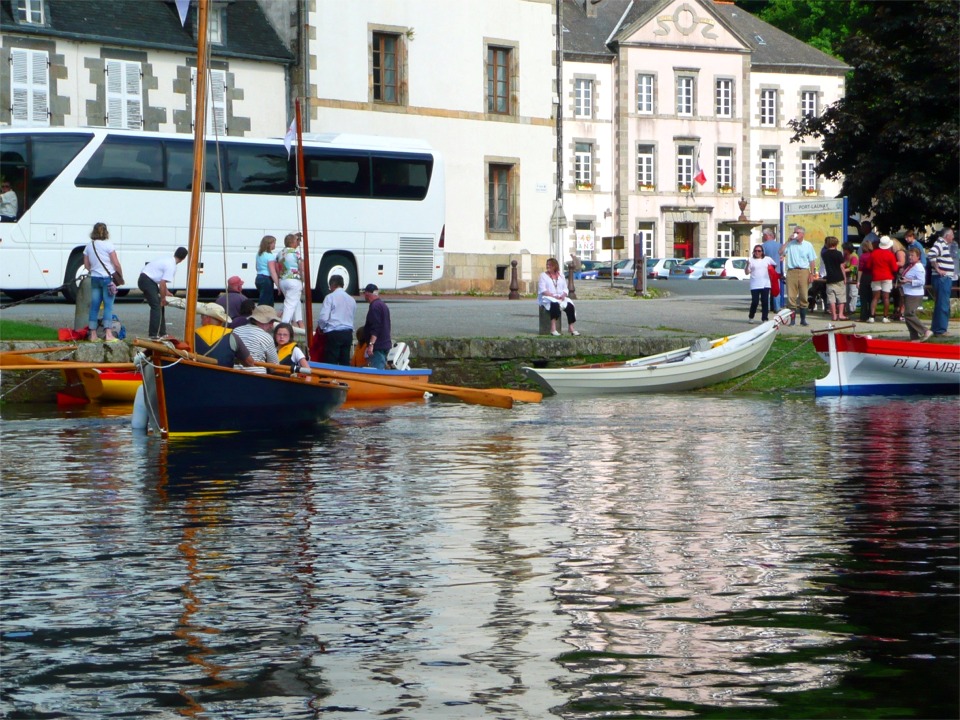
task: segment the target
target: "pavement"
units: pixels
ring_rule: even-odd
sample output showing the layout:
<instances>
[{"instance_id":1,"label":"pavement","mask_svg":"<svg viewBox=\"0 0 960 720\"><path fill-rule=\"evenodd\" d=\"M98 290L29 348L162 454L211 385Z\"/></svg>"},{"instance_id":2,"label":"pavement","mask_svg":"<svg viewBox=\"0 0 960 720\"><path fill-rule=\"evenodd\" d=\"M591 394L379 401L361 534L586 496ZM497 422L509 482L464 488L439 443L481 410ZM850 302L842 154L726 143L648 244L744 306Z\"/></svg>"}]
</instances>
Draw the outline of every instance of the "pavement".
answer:
<instances>
[{"instance_id":1,"label":"pavement","mask_svg":"<svg viewBox=\"0 0 960 720\"><path fill-rule=\"evenodd\" d=\"M606 337L709 337L726 335L747 330L750 295L745 281L651 281L651 287L668 296L650 299L636 297L631 287L623 285L612 288L603 281L580 281L576 283L577 328L583 336ZM537 336L538 331L537 305L533 297L516 300L485 296L442 296L407 294L383 294L391 312L394 339L408 341L420 338L512 338ZM39 324L53 328L74 327L75 307L60 300L22 303L1 311L0 317ZM116 301L114 311L126 327L128 338L147 335L148 307L136 291ZM857 324L859 330L881 338L908 339L905 323L893 323ZM799 325L783 328L788 335L809 336L811 331L825 329L830 322L829 316L821 312L808 313L809 327ZM169 307L166 311L169 333L178 336L182 334L183 310ZM366 303L358 303L355 326L363 325L366 314ZM314 319L319 315L320 304L313 304ZM950 333L956 334L957 324L954 320ZM84 326L86 313L82 313L80 326ZM929 315L920 318L929 323Z\"/></svg>"}]
</instances>

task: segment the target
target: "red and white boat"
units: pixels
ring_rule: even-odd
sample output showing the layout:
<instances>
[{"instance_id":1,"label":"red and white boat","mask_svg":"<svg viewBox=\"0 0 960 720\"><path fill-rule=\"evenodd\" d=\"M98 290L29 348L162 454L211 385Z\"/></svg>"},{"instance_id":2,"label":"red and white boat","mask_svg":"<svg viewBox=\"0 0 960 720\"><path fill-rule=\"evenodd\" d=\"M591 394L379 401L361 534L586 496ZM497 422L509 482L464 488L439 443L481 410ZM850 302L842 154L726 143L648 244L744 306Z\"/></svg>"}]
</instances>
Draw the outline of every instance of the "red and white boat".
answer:
<instances>
[{"instance_id":1,"label":"red and white boat","mask_svg":"<svg viewBox=\"0 0 960 720\"><path fill-rule=\"evenodd\" d=\"M830 372L825 378L815 381L816 396L857 395L929 395L960 394L960 344L937 344L881 339L853 333L839 332L854 327L846 326L842 328L831 328L813 333L814 347L823 359L830 364Z\"/></svg>"}]
</instances>

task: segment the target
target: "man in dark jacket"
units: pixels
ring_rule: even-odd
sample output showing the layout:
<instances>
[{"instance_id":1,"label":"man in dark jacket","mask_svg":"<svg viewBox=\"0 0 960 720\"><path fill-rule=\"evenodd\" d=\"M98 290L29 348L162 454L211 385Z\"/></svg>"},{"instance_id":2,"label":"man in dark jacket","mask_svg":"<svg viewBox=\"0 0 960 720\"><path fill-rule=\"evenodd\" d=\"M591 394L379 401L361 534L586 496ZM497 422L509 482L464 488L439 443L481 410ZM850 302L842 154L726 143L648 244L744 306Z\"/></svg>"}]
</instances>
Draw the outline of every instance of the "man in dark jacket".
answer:
<instances>
[{"instance_id":1,"label":"man in dark jacket","mask_svg":"<svg viewBox=\"0 0 960 720\"><path fill-rule=\"evenodd\" d=\"M378 369L385 369L387 354L392 347L390 314L387 305L379 296L379 289L375 284L369 283L363 290L364 297L369 304L366 320L364 327L368 343L365 353L369 366Z\"/></svg>"}]
</instances>

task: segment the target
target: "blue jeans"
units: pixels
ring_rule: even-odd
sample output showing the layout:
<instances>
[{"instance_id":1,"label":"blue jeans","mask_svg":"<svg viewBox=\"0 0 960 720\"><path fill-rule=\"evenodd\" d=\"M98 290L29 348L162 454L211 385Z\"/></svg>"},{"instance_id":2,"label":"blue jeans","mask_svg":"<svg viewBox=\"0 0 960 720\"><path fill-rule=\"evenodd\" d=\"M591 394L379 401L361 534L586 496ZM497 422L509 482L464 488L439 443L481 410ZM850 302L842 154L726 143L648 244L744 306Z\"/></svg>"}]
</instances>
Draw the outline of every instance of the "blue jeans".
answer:
<instances>
[{"instance_id":1,"label":"blue jeans","mask_svg":"<svg viewBox=\"0 0 960 720\"><path fill-rule=\"evenodd\" d=\"M382 350L374 350L368 362L369 367L382 370L386 368L386 362L387 352Z\"/></svg>"},{"instance_id":2,"label":"blue jeans","mask_svg":"<svg viewBox=\"0 0 960 720\"><path fill-rule=\"evenodd\" d=\"M273 279L268 275L258 274L255 279L255 285L259 293L258 305L267 305L272 307L274 303Z\"/></svg>"},{"instance_id":3,"label":"blue jeans","mask_svg":"<svg viewBox=\"0 0 960 720\"><path fill-rule=\"evenodd\" d=\"M936 336L947 332L950 313L950 298L952 286L952 277L934 272L930 282L935 294L935 302L930 329Z\"/></svg>"},{"instance_id":4,"label":"blue jeans","mask_svg":"<svg viewBox=\"0 0 960 720\"><path fill-rule=\"evenodd\" d=\"M109 292L108 288L112 281L111 277L91 276L91 301L88 319L88 326L92 334L96 333L101 302L103 306L103 325L108 328L112 319L114 300L115 296Z\"/></svg>"}]
</instances>

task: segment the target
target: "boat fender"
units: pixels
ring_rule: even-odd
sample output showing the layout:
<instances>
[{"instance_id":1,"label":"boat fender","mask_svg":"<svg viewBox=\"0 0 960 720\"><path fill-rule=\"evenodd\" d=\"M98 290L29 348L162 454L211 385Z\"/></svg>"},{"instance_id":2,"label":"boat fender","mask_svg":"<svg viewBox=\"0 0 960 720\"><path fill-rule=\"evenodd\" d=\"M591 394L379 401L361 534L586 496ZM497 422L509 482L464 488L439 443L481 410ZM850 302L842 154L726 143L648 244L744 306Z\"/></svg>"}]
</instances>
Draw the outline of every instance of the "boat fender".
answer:
<instances>
[{"instance_id":1,"label":"boat fender","mask_svg":"<svg viewBox=\"0 0 960 720\"><path fill-rule=\"evenodd\" d=\"M409 360L410 352L406 343L398 342L391 349L388 353L386 360L388 365L397 370L405 370L409 369Z\"/></svg>"},{"instance_id":2,"label":"boat fender","mask_svg":"<svg viewBox=\"0 0 960 720\"><path fill-rule=\"evenodd\" d=\"M142 383L137 389L133 405L133 409L131 417L131 425L132 429L146 431L148 424L148 416Z\"/></svg>"}]
</instances>

